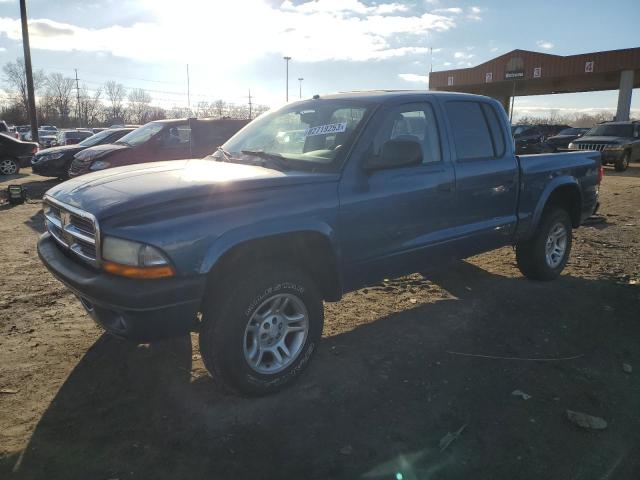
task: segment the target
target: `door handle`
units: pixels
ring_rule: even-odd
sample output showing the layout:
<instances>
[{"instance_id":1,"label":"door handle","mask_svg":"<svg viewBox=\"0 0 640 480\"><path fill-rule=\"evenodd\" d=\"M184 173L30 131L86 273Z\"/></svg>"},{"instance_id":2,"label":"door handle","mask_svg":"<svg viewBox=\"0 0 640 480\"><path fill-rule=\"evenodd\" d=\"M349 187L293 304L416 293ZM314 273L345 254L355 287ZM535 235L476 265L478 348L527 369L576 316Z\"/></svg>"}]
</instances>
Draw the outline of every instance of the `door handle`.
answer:
<instances>
[{"instance_id":1,"label":"door handle","mask_svg":"<svg viewBox=\"0 0 640 480\"><path fill-rule=\"evenodd\" d=\"M444 183L446 184L441 184L437 186L436 190L439 192L447 193L451 193L453 190L453 184L451 183Z\"/></svg>"}]
</instances>

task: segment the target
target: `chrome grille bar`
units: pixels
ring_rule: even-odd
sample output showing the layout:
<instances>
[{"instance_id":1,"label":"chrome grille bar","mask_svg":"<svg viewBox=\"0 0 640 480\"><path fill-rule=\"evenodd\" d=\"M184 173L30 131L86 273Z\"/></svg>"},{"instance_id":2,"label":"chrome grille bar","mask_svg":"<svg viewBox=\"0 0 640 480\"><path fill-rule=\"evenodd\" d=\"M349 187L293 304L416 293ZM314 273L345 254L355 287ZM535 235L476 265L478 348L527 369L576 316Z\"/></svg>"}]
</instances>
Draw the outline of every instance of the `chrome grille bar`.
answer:
<instances>
[{"instance_id":1,"label":"chrome grille bar","mask_svg":"<svg viewBox=\"0 0 640 480\"><path fill-rule=\"evenodd\" d=\"M82 260L93 265L99 265L99 244L100 238L98 225L94 215L56 200L49 196L44 196L43 205L46 227L50 234L62 247L71 251Z\"/></svg>"}]
</instances>

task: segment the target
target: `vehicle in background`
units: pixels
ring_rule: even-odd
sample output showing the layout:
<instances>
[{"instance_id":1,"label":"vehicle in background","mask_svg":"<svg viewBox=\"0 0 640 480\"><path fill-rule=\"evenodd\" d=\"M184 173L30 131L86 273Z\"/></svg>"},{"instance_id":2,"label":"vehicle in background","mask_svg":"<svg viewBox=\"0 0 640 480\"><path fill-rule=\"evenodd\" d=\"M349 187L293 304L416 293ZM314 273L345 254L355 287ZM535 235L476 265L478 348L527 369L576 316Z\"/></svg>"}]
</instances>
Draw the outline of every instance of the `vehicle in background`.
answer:
<instances>
[{"instance_id":1,"label":"vehicle in background","mask_svg":"<svg viewBox=\"0 0 640 480\"><path fill-rule=\"evenodd\" d=\"M17 132L20 136L20 140L26 141L27 139L25 138L27 133L29 133L29 137L30 135L31 127L28 125L23 125L21 126L17 126L16 129Z\"/></svg>"},{"instance_id":2,"label":"vehicle in background","mask_svg":"<svg viewBox=\"0 0 640 480\"><path fill-rule=\"evenodd\" d=\"M107 127L100 127L98 128L92 128L91 131L95 134L99 133L107 129ZM116 128L120 128L118 127L113 127Z\"/></svg>"},{"instance_id":3,"label":"vehicle in background","mask_svg":"<svg viewBox=\"0 0 640 480\"><path fill-rule=\"evenodd\" d=\"M569 143L584 135L588 131L591 129L587 128L581 128L569 127L558 132L558 134L547 138L546 143L553 147L556 152L559 149L564 149L568 148Z\"/></svg>"},{"instance_id":4,"label":"vehicle in background","mask_svg":"<svg viewBox=\"0 0 640 480\"><path fill-rule=\"evenodd\" d=\"M112 143L118 140L133 130L132 128L119 128L117 129L107 129L89 137L77 144L65 146L58 146L41 150L32 158L31 163L33 172L39 175L64 179L68 178L68 171L75 154L83 150L94 146Z\"/></svg>"},{"instance_id":5,"label":"vehicle in background","mask_svg":"<svg viewBox=\"0 0 640 480\"><path fill-rule=\"evenodd\" d=\"M5 134L0 134L0 175L9 175L18 173L21 167L28 166L32 157L38 150L38 144L31 142L25 142Z\"/></svg>"},{"instance_id":6,"label":"vehicle in background","mask_svg":"<svg viewBox=\"0 0 640 480\"><path fill-rule=\"evenodd\" d=\"M635 161L640 159L640 122L636 121L626 121L622 122L606 122L595 126L586 133L580 138L570 143L568 149L585 150L593 150L601 152L603 165L613 164L616 171L624 171L628 168L630 161Z\"/></svg>"},{"instance_id":7,"label":"vehicle in background","mask_svg":"<svg viewBox=\"0 0 640 480\"><path fill-rule=\"evenodd\" d=\"M19 134L15 131L15 127L11 127L7 125L4 121L0 120L0 133L4 134L4 135L12 137L18 139L20 138Z\"/></svg>"},{"instance_id":8,"label":"vehicle in background","mask_svg":"<svg viewBox=\"0 0 640 480\"><path fill-rule=\"evenodd\" d=\"M553 152L553 148L545 142L543 132L535 125L512 125L511 130L515 145L515 151L517 155L549 153Z\"/></svg>"},{"instance_id":9,"label":"vehicle in background","mask_svg":"<svg viewBox=\"0 0 640 480\"><path fill-rule=\"evenodd\" d=\"M572 128L568 125L558 124L536 124L535 127L540 131L542 135L543 141L545 141L550 137L558 135L560 131L570 128Z\"/></svg>"},{"instance_id":10,"label":"vehicle in background","mask_svg":"<svg viewBox=\"0 0 640 480\"><path fill-rule=\"evenodd\" d=\"M97 172L55 186L44 195L45 234L39 239L38 254L47 268L76 294L88 313L110 333L140 342L198 331L201 356L216 383L249 395L270 394L290 384L305 369L320 340L323 327L323 301L339 301L343 294L386 279L436 269L446 262L514 244L519 271L533 280L557 279L568 261L574 230L597 209L602 170L597 151L515 156L506 112L497 100L475 95L425 91L399 92L380 91L322 96L288 104L258 118L227 141L208 159L150 163ZM147 137L163 124L150 124L129 135Z\"/></svg>"},{"instance_id":11,"label":"vehicle in background","mask_svg":"<svg viewBox=\"0 0 640 480\"><path fill-rule=\"evenodd\" d=\"M221 119L177 119L154 121L136 129L113 144L96 146L82 151L76 154L69 170L69 176L73 177L93 171L119 166L141 163L190 158L201 158L211 153L250 121L246 120Z\"/></svg>"},{"instance_id":12,"label":"vehicle in background","mask_svg":"<svg viewBox=\"0 0 640 480\"><path fill-rule=\"evenodd\" d=\"M77 144L83 140L88 138L92 136L94 132L88 130L75 129L77 130L63 130L58 133L54 146L62 146L73 145Z\"/></svg>"}]
</instances>

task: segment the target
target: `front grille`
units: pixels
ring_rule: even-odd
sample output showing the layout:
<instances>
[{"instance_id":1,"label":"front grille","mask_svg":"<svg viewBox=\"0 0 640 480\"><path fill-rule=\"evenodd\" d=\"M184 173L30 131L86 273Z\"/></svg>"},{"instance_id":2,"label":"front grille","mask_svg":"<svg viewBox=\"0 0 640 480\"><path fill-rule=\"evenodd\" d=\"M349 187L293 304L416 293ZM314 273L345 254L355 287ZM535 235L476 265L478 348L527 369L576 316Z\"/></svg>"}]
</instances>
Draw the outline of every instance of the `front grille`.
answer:
<instances>
[{"instance_id":1,"label":"front grille","mask_svg":"<svg viewBox=\"0 0 640 480\"><path fill-rule=\"evenodd\" d=\"M69 171L72 173L84 173L89 170L88 169L90 162L89 160L84 160L74 159L71 164Z\"/></svg>"},{"instance_id":2,"label":"front grille","mask_svg":"<svg viewBox=\"0 0 640 480\"><path fill-rule=\"evenodd\" d=\"M579 150L589 150L602 151L606 148L612 145L608 144L595 144L597 143L591 144L579 143L577 144L576 144Z\"/></svg>"},{"instance_id":3,"label":"front grille","mask_svg":"<svg viewBox=\"0 0 640 480\"><path fill-rule=\"evenodd\" d=\"M44 203L44 213L47 229L52 236L63 248L68 249L84 261L93 264L98 264L98 251L99 235L96 221L93 215L76 208L57 201L45 196Z\"/></svg>"}]
</instances>

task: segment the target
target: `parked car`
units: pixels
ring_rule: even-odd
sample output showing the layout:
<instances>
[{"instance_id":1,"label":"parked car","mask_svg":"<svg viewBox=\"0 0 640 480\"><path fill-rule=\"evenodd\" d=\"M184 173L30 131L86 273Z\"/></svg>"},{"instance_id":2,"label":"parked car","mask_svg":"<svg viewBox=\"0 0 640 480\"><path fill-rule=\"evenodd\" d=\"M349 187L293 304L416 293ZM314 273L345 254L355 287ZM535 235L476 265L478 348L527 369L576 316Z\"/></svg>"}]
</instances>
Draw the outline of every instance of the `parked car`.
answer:
<instances>
[{"instance_id":1,"label":"parked car","mask_svg":"<svg viewBox=\"0 0 640 480\"><path fill-rule=\"evenodd\" d=\"M199 331L201 356L216 382L250 395L268 394L290 384L306 368L323 330L323 301L338 301L343 294L389 277L427 271L453 258L462 258L507 245L515 245L517 263L523 275L539 281L557 278L568 260L573 230L596 210L602 171L598 151L514 156L507 115L498 101L477 95L419 91L337 94L288 104L259 118L232 137L208 159L149 163L98 172L54 186L43 198L47 232L39 239L38 252L46 267L79 297L87 312L109 332L138 342ZM304 139L295 152L279 132L304 130Z\"/></svg>"},{"instance_id":2,"label":"parked car","mask_svg":"<svg viewBox=\"0 0 640 480\"><path fill-rule=\"evenodd\" d=\"M572 127L562 124L536 124L536 126L541 133L544 141L545 141L550 137L558 135L561 131Z\"/></svg>"},{"instance_id":3,"label":"parked car","mask_svg":"<svg viewBox=\"0 0 640 480\"><path fill-rule=\"evenodd\" d=\"M27 140L26 136L28 132L30 138L30 134L31 128L29 125L25 125L21 126L17 126L16 129L17 132L20 136L20 140L27 141Z\"/></svg>"},{"instance_id":4,"label":"parked car","mask_svg":"<svg viewBox=\"0 0 640 480\"><path fill-rule=\"evenodd\" d=\"M4 121L0 120L0 133L4 134L4 135L19 139L19 134L15 131L15 127L11 127L7 125Z\"/></svg>"},{"instance_id":5,"label":"parked car","mask_svg":"<svg viewBox=\"0 0 640 480\"><path fill-rule=\"evenodd\" d=\"M107 129L97 134L91 136L74 145L60 146L44 149L37 153L31 161L32 171L39 175L64 179L68 178L68 172L72 161L75 154L85 149L98 145L109 144L118 140L133 130L132 128Z\"/></svg>"},{"instance_id":6,"label":"parked car","mask_svg":"<svg viewBox=\"0 0 640 480\"><path fill-rule=\"evenodd\" d=\"M544 141L545 138L543 133L538 126L532 125L513 125L511 129L515 144L515 152L517 155L528 154L552 153L554 149Z\"/></svg>"},{"instance_id":7,"label":"parked car","mask_svg":"<svg viewBox=\"0 0 640 480\"><path fill-rule=\"evenodd\" d=\"M83 140L92 136L93 132L92 131L76 129L77 130L65 130L59 131L56 138L55 145L58 146L74 145L77 144Z\"/></svg>"},{"instance_id":8,"label":"parked car","mask_svg":"<svg viewBox=\"0 0 640 480\"><path fill-rule=\"evenodd\" d=\"M625 171L628 167L630 162L640 159L640 122L636 121L627 121L625 122L608 122L597 125L591 129L580 138L569 144L569 149L586 150L594 150L602 153L602 165L613 164L616 171Z\"/></svg>"},{"instance_id":9,"label":"parked car","mask_svg":"<svg viewBox=\"0 0 640 480\"><path fill-rule=\"evenodd\" d=\"M560 148L566 149L571 142L584 135L588 131L591 129L587 128L579 128L571 127L560 131L558 134L547 138L546 143L553 147L556 151Z\"/></svg>"},{"instance_id":10,"label":"parked car","mask_svg":"<svg viewBox=\"0 0 640 480\"><path fill-rule=\"evenodd\" d=\"M26 142L4 134L0 134L0 175L10 175L18 173L21 167L29 165L31 158L38 150L38 143Z\"/></svg>"},{"instance_id":11,"label":"parked car","mask_svg":"<svg viewBox=\"0 0 640 480\"><path fill-rule=\"evenodd\" d=\"M154 121L136 129L113 144L96 146L82 151L76 154L69 171L70 178L90 172L118 166L156 161L192 158L200 158L210 153L248 123L248 120L217 119L176 119Z\"/></svg>"}]
</instances>

